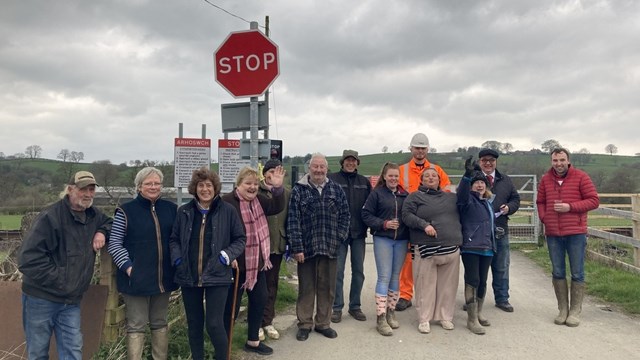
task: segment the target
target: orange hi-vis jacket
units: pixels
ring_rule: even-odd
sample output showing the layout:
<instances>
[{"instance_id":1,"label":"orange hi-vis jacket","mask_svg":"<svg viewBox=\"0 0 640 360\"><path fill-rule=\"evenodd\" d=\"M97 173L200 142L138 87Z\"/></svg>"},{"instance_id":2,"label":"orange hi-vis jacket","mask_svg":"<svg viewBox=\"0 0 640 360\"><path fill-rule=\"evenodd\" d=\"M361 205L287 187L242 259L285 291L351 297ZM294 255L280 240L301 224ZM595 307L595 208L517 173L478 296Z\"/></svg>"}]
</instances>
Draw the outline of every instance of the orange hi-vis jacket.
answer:
<instances>
[{"instance_id":1,"label":"orange hi-vis jacket","mask_svg":"<svg viewBox=\"0 0 640 360\"><path fill-rule=\"evenodd\" d=\"M448 176L440 166L431 163L427 160L425 160L424 167L418 167L412 159L412 160L405 164L401 165L399 169L400 171L399 183L410 193L417 191L417 190L421 183L421 176L423 169L430 168L434 168L438 172L440 180L440 188L444 191L450 191L451 182Z\"/></svg>"}]
</instances>

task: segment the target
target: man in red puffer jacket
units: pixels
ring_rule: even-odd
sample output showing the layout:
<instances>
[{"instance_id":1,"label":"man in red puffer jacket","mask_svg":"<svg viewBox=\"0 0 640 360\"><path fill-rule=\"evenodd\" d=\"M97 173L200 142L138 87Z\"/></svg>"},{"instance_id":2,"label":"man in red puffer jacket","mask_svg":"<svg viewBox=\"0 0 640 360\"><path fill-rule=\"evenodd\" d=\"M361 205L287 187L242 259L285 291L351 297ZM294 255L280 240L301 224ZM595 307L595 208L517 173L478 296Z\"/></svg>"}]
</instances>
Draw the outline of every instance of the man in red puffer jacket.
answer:
<instances>
[{"instance_id":1,"label":"man in red puffer jacket","mask_svg":"<svg viewBox=\"0 0 640 360\"><path fill-rule=\"evenodd\" d=\"M587 216L588 211L598 208L599 204L599 198L595 187L590 178L586 173L571 166L569 151L563 148L557 148L551 152L552 168L541 178L536 202L539 217L545 226L545 234L552 266L552 280L558 303L559 315L554 319L554 323L574 327L579 325L585 284L584 279L584 261L586 248ZM570 308L566 273L565 254L568 254L571 271L571 285Z\"/></svg>"}]
</instances>

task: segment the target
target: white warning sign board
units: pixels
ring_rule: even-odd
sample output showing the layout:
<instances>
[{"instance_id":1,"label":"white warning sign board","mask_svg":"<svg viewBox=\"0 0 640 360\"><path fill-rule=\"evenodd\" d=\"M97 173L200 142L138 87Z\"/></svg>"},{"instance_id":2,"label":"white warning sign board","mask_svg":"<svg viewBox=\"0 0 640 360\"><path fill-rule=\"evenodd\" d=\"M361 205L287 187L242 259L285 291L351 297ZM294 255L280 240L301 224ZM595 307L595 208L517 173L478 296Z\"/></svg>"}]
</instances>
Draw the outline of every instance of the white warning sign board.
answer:
<instances>
[{"instance_id":1,"label":"white warning sign board","mask_svg":"<svg viewBox=\"0 0 640 360\"><path fill-rule=\"evenodd\" d=\"M193 171L201 167L209 167L211 162L211 140L198 138L175 138L174 147L174 162L175 166L174 179L174 186L184 188L188 187Z\"/></svg>"},{"instance_id":2,"label":"white warning sign board","mask_svg":"<svg viewBox=\"0 0 640 360\"><path fill-rule=\"evenodd\" d=\"M237 175L242 168L246 166L250 166L250 159L243 160L240 156L240 146L241 140L237 139L218 139L219 174L222 184L222 193L228 193L233 190Z\"/></svg>"}]
</instances>

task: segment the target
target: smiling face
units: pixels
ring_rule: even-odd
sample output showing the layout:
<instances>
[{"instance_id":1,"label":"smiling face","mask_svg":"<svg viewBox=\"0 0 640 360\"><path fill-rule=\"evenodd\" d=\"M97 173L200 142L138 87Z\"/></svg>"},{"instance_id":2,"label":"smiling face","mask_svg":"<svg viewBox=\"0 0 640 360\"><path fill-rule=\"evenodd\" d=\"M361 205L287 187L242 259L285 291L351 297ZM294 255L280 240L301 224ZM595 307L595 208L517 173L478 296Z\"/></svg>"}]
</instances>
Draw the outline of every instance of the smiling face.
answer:
<instances>
[{"instance_id":1,"label":"smiling face","mask_svg":"<svg viewBox=\"0 0 640 360\"><path fill-rule=\"evenodd\" d=\"M311 159L309 167L310 179L314 184L319 185L323 184L326 179L327 172L328 170L328 166L327 162L325 158L315 157Z\"/></svg>"},{"instance_id":2,"label":"smiling face","mask_svg":"<svg viewBox=\"0 0 640 360\"><path fill-rule=\"evenodd\" d=\"M357 170L357 168L358 164L356 159L352 157L347 157L343 162L342 167L345 172L351 173Z\"/></svg>"},{"instance_id":3,"label":"smiling face","mask_svg":"<svg viewBox=\"0 0 640 360\"><path fill-rule=\"evenodd\" d=\"M495 171L497 164L497 159L490 155L487 155L480 158L480 164L481 168L485 175L486 174L491 174Z\"/></svg>"},{"instance_id":4,"label":"smiling face","mask_svg":"<svg viewBox=\"0 0 640 360\"><path fill-rule=\"evenodd\" d=\"M440 181L438 172L434 169L432 168L428 168L423 171L422 178L422 185L430 189L437 190L439 186Z\"/></svg>"},{"instance_id":5,"label":"smiling face","mask_svg":"<svg viewBox=\"0 0 640 360\"><path fill-rule=\"evenodd\" d=\"M147 199L153 201L157 200L161 194L162 186L162 182L158 174L152 173L143 180L139 190L142 196Z\"/></svg>"},{"instance_id":6,"label":"smiling face","mask_svg":"<svg viewBox=\"0 0 640 360\"><path fill-rule=\"evenodd\" d=\"M486 187L486 183L482 180L478 180L474 181L471 187L471 191L474 191L479 193L481 197L483 197L487 189Z\"/></svg>"},{"instance_id":7,"label":"smiling face","mask_svg":"<svg viewBox=\"0 0 640 360\"><path fill-rule=\"evenodd\" d=\"M552 165L557 174L561 176L565 174L568 170L570 163L569 159L567 154L563 152L558 152L560 153L554 153L551 155Z\"/></svg>"},{"instance_id":8,"label":"smiling face","mask_svg":"<svg viewBox=\"0 0 640 360\"><path fill-rule=\"evenodd\" d=\"M252 174L245 176L237 187L238 193L241 198L247 201L251 201L256 198L258 192L259 182L258 177Z\"/></svg>"},{"instance_id":9,"label":"smiling face","mask_svg":"<svg viewBox=\"0 0 640 360\"><path fill-rule=\"evenodd\" d=\"M397 188L399 180L399 169L395 169L391 168L393 169L387 169L385 174L384 175L384 179L387 187L392 190L395 191Z\"/></svg>"},{"instance_id":10,"label":"smiling face","mask_svg":"<svg viewBox=\"0 0 640 360\"><path fill-rule=\"evenodd\" d=\"M212 201L216 194L214 188L212 181L207 179L208 180L198 182L196 187L196 191L197 197L200 203L204 204L208 204Z\"/></svg>"}]
</instances>

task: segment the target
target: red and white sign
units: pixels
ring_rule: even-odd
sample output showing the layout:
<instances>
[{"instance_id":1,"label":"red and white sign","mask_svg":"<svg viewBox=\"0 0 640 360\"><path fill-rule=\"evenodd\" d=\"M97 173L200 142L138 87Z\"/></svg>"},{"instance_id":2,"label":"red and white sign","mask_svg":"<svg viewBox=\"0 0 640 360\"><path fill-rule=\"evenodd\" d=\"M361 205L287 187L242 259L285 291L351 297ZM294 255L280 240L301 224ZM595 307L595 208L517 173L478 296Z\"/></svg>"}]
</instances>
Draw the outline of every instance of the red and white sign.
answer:
<instances>
[{"instance_id":1,"label":"red and white sign","mask_svg":"<svg viewBox=\"0 0 640 360\"><path fill-rule=\"evenodd\" d=\"M278 46L274 43L259 30L231 32L214 53L216 81L234 97L252 97L262 95L279 75Z\"/></svg>"},{"instance_id":2,"label":"red and white sign","mask_svg":"<svg viewBox=\"0 0 640 360\"><path fill-rule=\"evenodd\" d=\"M174 145L174 187L188 187L193 171L204 166L209 168L211 161L211 140L198 138L175 138Z\"/></svg>"},{"instance_id":3,"label":"red and white sign","mask_svg":"<svg viewBox=\"0 0 640 360\"><path fill-rule=\"evenodd\" d=\"M250 160L242 160L240 154L240 147L241 141L237 139L219 139L218 142L219 175L222 183L222 193L228 193L232 191L238 174L241 169L246 166L250 166Z\"/></svg>"}]
</instances>

